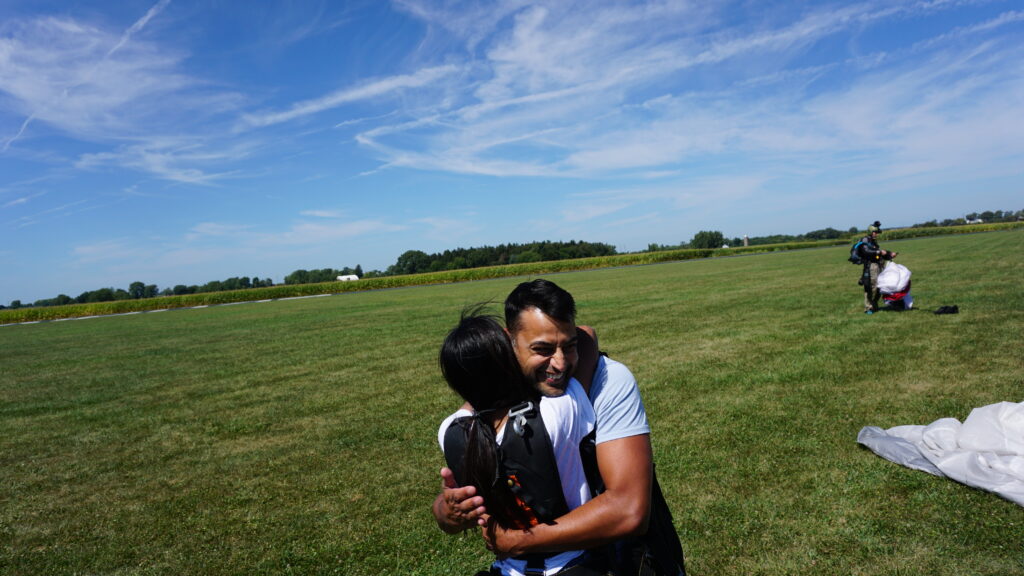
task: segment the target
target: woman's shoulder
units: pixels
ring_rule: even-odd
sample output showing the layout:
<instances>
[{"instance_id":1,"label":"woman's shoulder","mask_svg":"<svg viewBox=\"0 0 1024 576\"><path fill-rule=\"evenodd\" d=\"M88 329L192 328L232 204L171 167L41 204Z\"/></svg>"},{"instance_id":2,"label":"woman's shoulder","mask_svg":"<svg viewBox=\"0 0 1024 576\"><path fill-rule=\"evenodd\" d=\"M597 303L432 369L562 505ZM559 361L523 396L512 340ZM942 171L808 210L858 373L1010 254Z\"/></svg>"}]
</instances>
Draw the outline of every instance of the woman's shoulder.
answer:
<instances>
[{"instance_id":1,"label":"woman's shoulder","mask_svg":"<svg viewBox=\"0 0 1024 576\"><path fill-rule=\"evenodd\" d=\"M447 431L450 426L456 419L468 416L472 416L472 412L465 408L461 408L443 420L438 431L438 441L443 451L444 448L444 438Z\"/></svg>"}]
</instances>

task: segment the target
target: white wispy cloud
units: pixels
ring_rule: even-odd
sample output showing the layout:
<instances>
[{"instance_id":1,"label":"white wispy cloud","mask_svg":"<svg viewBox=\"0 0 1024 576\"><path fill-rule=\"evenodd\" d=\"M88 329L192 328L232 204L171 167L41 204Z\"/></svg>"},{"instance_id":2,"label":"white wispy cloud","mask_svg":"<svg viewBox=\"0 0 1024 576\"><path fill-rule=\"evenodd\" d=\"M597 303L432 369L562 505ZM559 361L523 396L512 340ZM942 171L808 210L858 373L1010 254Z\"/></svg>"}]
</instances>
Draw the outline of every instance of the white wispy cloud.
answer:
<instances>
[{"instance_id":1,"label":"white wispy cloud","mask_svg":"<svg viewBox=\"0 0 1024 576\"><path fill-rule=\"evenodd\" d=\"M253 227L245 225L211 222L204 222L198 224L191 228L185 236L185 240L189 242L193 242L206 239L211 237L220 239L226 237L247 235Z\"/></svg>"},{"instance_id":2,"label":"white wispy cloud","mask_svg":"<svg viewBox=\"0 0 1024 576\"><path fill-rule=\"evenodd\" d=\"M568 222L583 222L618 212L630 206L633 202L610 201L612 202L579 202L563 210L563 217Z\"/></svg>"},{"instance_id":3,"label":"white wispy cloud","mask_svg":"<svg viewBox=\"0 0 1024 576\"><path fill-rule=\"evenodd\" d=\"M26 129L34 118L34 114L28 116L24 121L16 134L4 141L2 148L0 148L0 152L5 152L9 149L11 144L17 140L25 133Z\"/></svg>"},{"instance_id":4,"label":"white wispy cloud","mask_svg":"<svg viewBox=\"0 0 1024 576\"><path fill-rule=\"evenodd\" d=\"M0 91L7 94L12 105L33 121L43 122L72 135L88 139L106 139L134 135L138 123L157 120L167 108L166 97L191 85L192 81L176 71L185 55L167 47L137 41L122 46L108 56L104 47L118 44L110 31L90 26L66 18L45 17L32 20L7 23L5 66L0 67Z\"/></svg>"},{"instance_id":5,"label":"white wispy cloud","mask_svg":"<svg viewBox=\"0 0 1024 576\"><path fill-rule=\"evenodd\" d=\"M38 197L44 196L47 193L44 191L38 191L24 196L19 197L4 203L3 208L10 208L16 206L23 205L28 203L32 200Z\"/></svg>"},{"instance_id":6,"label":"white wispy cloud","mask_svg":"<svg viewBox=\"0 0 1024 576\"><path fill-rule=\"evenodd\" d=\"M278 231L267 231L263 226L223 222L203 222L192 227L185 235L185 240L191 243L206 243L211 241L222 248L229 246L244 250L274 248L278 246L295 246L308 245L313 246L367 235L404 230L404 226L377 219L349 220L342 220L343 214L331 211L304 211L300 214L317 220L299 220L286 229ZM324 224L325 218L332 221Z\"/></svg>"},{"instance_id":7,"label":"white wispy cloud","mask_svg":"<svg viewBox=\"0 0 1024 576\"><path fill-rule=\"evenodd\" d=\"M413 73L378 79L356 87L346 87L324 96L296 103L285 111L260 114L251 114L243 116L243 120L246 125L254 127L264 127L319 113L349 103L378 97L404 89L423 87L455 72L459 69L451 64L418 70Z\"/></svg>"},{"instance_id":8,"label":"white wispy cloud","mask_svg":"<svg viewBox=\"0 0 1024 576\"><path fill-rule=\"evenodd\" d=\"M138 20L122 34L116 45L107 52L106 57L108 58L130 41L133 35L141 31L152 18L158 14L169 4L171 0L161 0L149 9L145 15Z\"/></svg>"},{"instance_id":9,"label":"white wispy cloud","mask_svg":"<svg viewBox=\"0 0 1024 576\"><path fill-rule=\"evenodd\" d=\"M459 1L448 1L440 3L433 1L409 0L392 0L392 4L397 8L433 25L444 29L466 43L470 51L491 34L501 21L523 8L532 4L532 0L499 0L491 2Z\"/></svg>"},{"instance_id":10,"label":"white wispy cloud","mask_svg":"<svg viewBox=\"0 0 1024 576\"><path fill-rule=\"evenodd\" d=\"M120 238L101 241L93 243L77 245L72 248L71 253L77 265L87 265L108 262L128 261L133 262L143 260L150 254L151 248L146 247L142 244L126 238Z\"/></svg>"},{"instance_id":11,"label":"white wispy cloud","mask_svg":"<svg viewBox=\"0 0 1024 576\"><path fill-rule=\"evenodd\" d=\"M300 212L300 215L312 217L316 218L333 219L343 218L345 216L345 212L336 210L307 210Z\"/></svg>"},{"instance_id":12,"label":"white wispy cloud","mask_svg":"<svg viewBox=\"0 0 1024 576\"><path fill-rule=\"evenodd\" d=\"M953 127L960 112L978 121L985 119L969 99L981 96L998 106L996 115L1014 116L1011 95L997 96L1007 81L972 73L978 84L968 92L936 75L929 78L913 73L923 55L903 47L892 53L836 52L832 60L792 68L825 39L855 37L874 24L900 21L958 7L962 3L868 2L772 13L773 17L736 22L720 6L671 3L632 5L592 2L584 12L572 6L518 2L502 3L497 10L512 27L504 29L470 3L425 3L408 1L398 3L407 12L462 38L470 52L485 55L468 66L463 98L453 107L440 107L411 121L385 125L361 132L355 140L380 155L385 166L500 176L559 176L586 177L613 174L649 177L683 175L701 160L743 154L769 159L809 154L820 160L864 145L882 151L894 148L892 136L923 112L919 94L946 113L927 115L939 125ZM970 46L950 46L953 37L978 36L1017 24L1022 16L1013 10L984 23L956 29L919 46L937 61L974 61ZM997 54L993 66L1018 78L1019 43ZM718 86L688 93L686 78L706 76L714 65ZM907 89L903 96L893 97L893 81ZM908 72L918 78L912 86L899 78ZM910 146L909 137L895 144Z\"/></svg>"},{"instance_id":13,"label":"white wispy cloud","mask_svg":"<svg viewBox=\"0 0 1024 576\"><path fill-rule=\"evenodd\" d=\"M122 146L110 151L82 154L75 163L75 167L81 169L92 169L111 166L133 169L150 173L161 178L177 182L201 185L209 185L221 180L237 176L236 171L216 172L208 172L203 168L222 166L246 157L251 149L249 144L241 144L236 147L225 145L214 151L198 145L168 140L154 140L145 144Z\"/></svg>"},{"instance_id":14,"label":"white wispy cloud","mask_svg":"<svg viewBox=\"0 0 1024 576\"><path fill-rule=\"evenodd\" d=\"M29 214L23 214L16 219L7 223L14 228L23 228L36 225L51 218L60 217L65 217L83 212L97 209L100 206L89 199L83 199L65 203ZM11 207L21 205L16 204Z\"/></svg>"},{"instance_id":15,"label":"white wispy cloud","mask_svg":"<svg viewBox=\"0 0 1024 576\"><path fill-rule=\"evenodd\" d=\"M42 125L91 146L73 162L76 169L110 167L140 171L178 182L206 184L231 174L222 167L236 158L224 153L196 153L205 144L236 154L243 144L226 140L226 132L218 133L218 125L227 127L227 122L216 118L236 109L240 97L232 92L211 90L207 84L183 72L188 54L176 45L164 43L143 33L170 4L170 0L160 0L123 32L63 16L42 16L31 19L11 20L0 25L0 40L4 56L0 71L0 92L6 95L7 112L24 115L20 130L5 140L0 151L6 153L14 142L23 139L33 126Z\"/></svg>"},{"instance_id":16,"label":"white wispy cloud","mask_svg":"<svg viewBox=\"0 0 1024 576\"><path fill-rule=\"evenodd\" d=\"M260 239L261 243L271 246L284 245L316 245L369 235L404 230L404 226L388 223L384 221L374 219L339 222L330 224L311 222L305 222L297 223L287 231L282 233L262 235Z\"/></svg>"},{"instance_id":17,"label":"white wispy cloud","mask_svg":"<svg viewBox=\"0 0 1024 576\"><path fill-rule=\"evenodd\" d=\"M484 229L480 220L474 212L470 211L458 217L447 216L422 218L415 219L412 224L422 225L427 228L420 233L424 238L447 243L458 242L463 239L474 237Z\"/></svg>"}]
</instances>

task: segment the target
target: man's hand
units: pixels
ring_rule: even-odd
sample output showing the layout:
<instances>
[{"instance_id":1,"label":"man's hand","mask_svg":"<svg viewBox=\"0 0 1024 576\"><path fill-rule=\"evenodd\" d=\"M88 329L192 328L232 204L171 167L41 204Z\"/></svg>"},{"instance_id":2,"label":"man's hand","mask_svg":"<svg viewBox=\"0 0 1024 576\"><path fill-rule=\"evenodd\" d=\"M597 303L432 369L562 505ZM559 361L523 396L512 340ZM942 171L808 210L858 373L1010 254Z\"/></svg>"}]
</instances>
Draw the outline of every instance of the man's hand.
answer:
<instances>
[{"instance_id":1,"label":"man's hand","mask_svg":"<svg viewBox=\"0 0 1024 576\"><path fill-rule=\"evenodd\" d=\"M523 551L523 545L532 535L531 530L504 529L492 521L481 527L481 532L487 549L493 553L500 559L521 555Z\"/></svg>"},{"instance_id":2,"label":"man's hand","mask_svg":"<svg viewBox=\"0 0 1024 576\"><path fill-rule=\"evenodd\" d=\"M477 525L479 519L486 511L482 497L476 496L476 488L471 485L460 489L451 470L445 466L440 472L442 479L441 493L437 496L432 507L432 511L439 528L446 533L453 534L460 532Z\"/></svg>"},{"instance_id":3,"label":"man's hand","mask_svg":"<svg viewBox=\"0 0 1024 576\"><path fill-rule=\"evenodd\" d=\"M538 524L526 530L504 529L498 526L485 526L482 532L487 548L500 557L514 557L529 553L548 553L597 547L622 538L637 536L646 532L649 518L653 472L649 435L643 434L606 442L598 445L598 464L607 490L595 498L556 520L553 524Z\"/></svg>"}]
</instances>

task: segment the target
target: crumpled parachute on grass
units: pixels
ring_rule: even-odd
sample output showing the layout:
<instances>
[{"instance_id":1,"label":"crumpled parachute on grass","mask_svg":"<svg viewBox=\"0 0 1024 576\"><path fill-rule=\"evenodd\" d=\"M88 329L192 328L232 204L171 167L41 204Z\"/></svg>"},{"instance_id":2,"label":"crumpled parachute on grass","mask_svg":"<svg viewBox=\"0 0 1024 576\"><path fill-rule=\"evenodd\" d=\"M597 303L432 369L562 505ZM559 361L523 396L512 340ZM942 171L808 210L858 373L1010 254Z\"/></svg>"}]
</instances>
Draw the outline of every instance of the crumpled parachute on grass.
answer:
<instances>
[{"instance_id":1,"label":"crumpled parachute on grass","mask_svg":"<svg viewBox=\"0 0 1024 576\"><path fill-rule=\"evenodd\" d=\"M856 441L882 457L907 467L954 480L973 487L991 492L1024 507L1024 403L1002 402L974 409L963 423L953 418L944 418L927 425L903 425L884 430L875 426L866 426L860 430Z\"/></svg>"}]
</instances>

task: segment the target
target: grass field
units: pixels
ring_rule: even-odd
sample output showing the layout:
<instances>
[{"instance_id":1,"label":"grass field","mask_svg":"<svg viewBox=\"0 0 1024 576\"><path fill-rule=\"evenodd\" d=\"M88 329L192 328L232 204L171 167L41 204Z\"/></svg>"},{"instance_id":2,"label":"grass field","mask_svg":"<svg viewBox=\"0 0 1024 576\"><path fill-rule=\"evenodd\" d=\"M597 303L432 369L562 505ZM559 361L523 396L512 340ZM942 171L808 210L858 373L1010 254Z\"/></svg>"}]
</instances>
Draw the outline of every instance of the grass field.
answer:
<instances>
[{"instance_id":1,"label":"grass field","mask_svg":"<svg viewBox=\"0 0 1024 576\"><path fill-rule=\"evenodd\" d=\"M438 532L429 513L443 460L436 445L436 426L459 402L442 381L435 363L438 345L464 305L484 300L500 302L520 278L0 328L0 574L366 574L464 575L486 566L487 555L475 534L450 537ZM927 424L941 417L965 418L972 408L1000 401L1024 401L1024 231L907 240L887 244L912 271L917 311L863 315L857 267L846 264L846 247L563 274L549 277L576 295L580 322L597 326L603 349L634 369L647 405L660 480L674 513L692 575L861 574L1024 575L1024 509L995 496L884 461L854 443L863 425ZM930 309L958 304L961 314L935 316Z\"/></svg>"}]
</instances>

